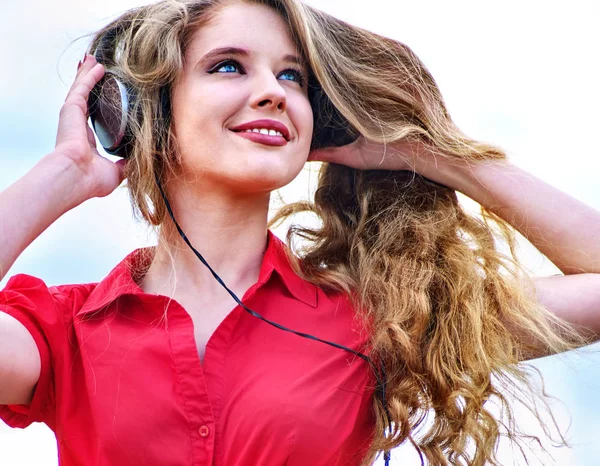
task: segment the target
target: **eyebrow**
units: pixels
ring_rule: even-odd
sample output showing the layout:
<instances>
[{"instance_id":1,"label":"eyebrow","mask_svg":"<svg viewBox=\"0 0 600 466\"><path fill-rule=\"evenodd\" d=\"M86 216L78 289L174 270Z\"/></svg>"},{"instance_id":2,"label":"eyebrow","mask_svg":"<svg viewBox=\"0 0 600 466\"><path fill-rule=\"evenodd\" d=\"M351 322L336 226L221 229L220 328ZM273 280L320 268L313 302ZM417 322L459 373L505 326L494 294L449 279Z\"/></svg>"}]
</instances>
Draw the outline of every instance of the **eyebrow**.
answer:
<instances>
[{"instance_id":1,"label":"eyebrow","mask_svg":"<svg viewBox=\"0 0 600 466\"><path fill-rule=\"evenodd\" d=\"M252 55L251 51L247 49L236 47L219 47L221 48L216 48L210 51L202 57L198 63L199 64L216 57L223 55L227 55L242 56L247 57ZM305 66L304 61L300 59L297 55L289 54L283 55L283 61L288 62L294 63L300 66Z\"/></svg>"}]
</instances>

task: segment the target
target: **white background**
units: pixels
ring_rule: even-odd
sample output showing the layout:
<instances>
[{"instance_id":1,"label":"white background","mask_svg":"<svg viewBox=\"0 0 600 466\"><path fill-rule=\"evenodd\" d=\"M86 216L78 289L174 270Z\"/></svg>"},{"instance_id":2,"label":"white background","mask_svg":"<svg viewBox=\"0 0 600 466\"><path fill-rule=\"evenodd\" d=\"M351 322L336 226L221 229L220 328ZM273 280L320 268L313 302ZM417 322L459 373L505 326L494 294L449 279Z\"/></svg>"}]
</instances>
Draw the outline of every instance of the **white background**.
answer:
<instances>
[{"instance_id":1,"label":"white background","mask_svg":"<svg viewBox=\"0 0 600 466\"><path fill-rule=\"evenodd\" d=\"M514 163L600 210L600 148L600 76L599 57L600 35L600 4L595 0L573 0L569 2L508 0L502 2L422 0L416 3L393 0L314 0L311 4L350 22L404 42L418 54L436 78L455 122L470 136L497 144L507 150ZM70 0L11 2L4 0L0 5L0 190L10 185L53 148L58 113L85 48L86 39L68 47L72 39L97 29L123 10L140 3L129 0L105 0L99 3ZM105 199L93 199L61 218L26 250L8 274L25 273L37 275L49 284L100 281L130 250L153 242L143 227L133 222L127 194L122 188ZM589 352L582 357L563 355L535 362L543 373L548 391L563 401L556 413L564 427L572 421L569 437L574 448L553 451L557 465L598 465L600 427L599 370L600 356ZM57 465L55 438L45 426L36 425L24 430L10 430L0 424L0 465ZM524 243L522 259L538 275L556 273L552 265ZM308 191L306 174L284 192L287 200L304 196ZM402 448L394 452L392 464L418 465L412 452ZM513 464L511 451L502 445L503 464ZM536 433L535 424L524 414L520 420ZM549 464L549 459L543 457L540 464Z\"/></svg>"}]
</instances>

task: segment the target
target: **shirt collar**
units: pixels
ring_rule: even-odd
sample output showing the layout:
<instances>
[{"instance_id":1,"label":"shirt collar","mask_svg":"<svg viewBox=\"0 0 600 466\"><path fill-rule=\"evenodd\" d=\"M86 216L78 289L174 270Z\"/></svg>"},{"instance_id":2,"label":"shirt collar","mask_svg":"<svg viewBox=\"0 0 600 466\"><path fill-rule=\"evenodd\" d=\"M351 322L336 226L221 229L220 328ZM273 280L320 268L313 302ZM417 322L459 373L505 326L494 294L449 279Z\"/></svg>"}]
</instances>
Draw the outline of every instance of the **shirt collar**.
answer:
<instances>
[{"instance_id":1,"label":"shirt collar","mask_svg":"<svg viewBox=\"0 0 600 466\"><path fill-rule=\"evenodd\" d=\"M133 278L133 273L136 269L145 267L151 262L156 247L147 247L135 250L124 258L92 291L78 312L77 316L87 315L104 308L122 296L127 295L140 295L145 293ZM312 307L317 307L317 290L316 286L300 278L293 270L286 255L287 246L268 229L268 243L259 274L258 282L260 286L268 282L273 272L277 272L288 291L297 299Z\"/></svg>"}]
</instances>

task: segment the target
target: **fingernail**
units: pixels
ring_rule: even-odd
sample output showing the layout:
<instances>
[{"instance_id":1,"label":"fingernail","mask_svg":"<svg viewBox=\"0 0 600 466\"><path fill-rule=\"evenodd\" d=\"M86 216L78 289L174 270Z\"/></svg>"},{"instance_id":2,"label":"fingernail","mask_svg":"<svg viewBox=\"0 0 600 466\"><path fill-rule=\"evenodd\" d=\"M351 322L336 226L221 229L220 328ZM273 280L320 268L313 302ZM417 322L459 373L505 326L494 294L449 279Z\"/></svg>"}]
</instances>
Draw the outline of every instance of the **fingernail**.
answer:
<instances>
[{"instance_id":1,"label":"fingernail","mask_svg":"<svg viewBox=\"0 0 600 466\"><path fill-rule=\"evenodd\" d=\"M80 60L78 64L77 70L79 71L79 69L80 69L82 65L82 61Z\"/></svg>"},{"instance_id":2,"label":"fingernail","mask_svg":"<svg viewBox=\"0 0 600 466\"><path fill-rule=\"evenodd\" d=\"M85 64L86 61L88 57L87 53L86 55L85 53L84 58L82 62L82 65Z\"/></svg>"}]
</instances>

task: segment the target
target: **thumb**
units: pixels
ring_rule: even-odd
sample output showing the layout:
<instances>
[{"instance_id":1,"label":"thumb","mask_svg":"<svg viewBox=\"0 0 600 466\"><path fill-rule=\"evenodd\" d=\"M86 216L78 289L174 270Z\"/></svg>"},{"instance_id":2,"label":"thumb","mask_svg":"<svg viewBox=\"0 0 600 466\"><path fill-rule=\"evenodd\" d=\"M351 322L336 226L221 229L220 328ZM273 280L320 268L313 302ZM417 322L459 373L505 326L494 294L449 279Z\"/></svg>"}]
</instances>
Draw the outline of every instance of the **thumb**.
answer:
<instances>
[{"instance_id":1,"label":"thumb","mask_svg":"<svg viewBox=\"0 0 600 466\"><path fill-rule=\"evenodd\" d=\"M330 148L328 147L314 150L310 152L307 161L333 162L337 162L341 157L340 151L341 152L340 148Z\"/></svg>"},{"instance_id":2,"label":"thumb","mask_svg":"<svg viewBox=\"0 0 600 466\"><path fill-rule=\"evenodd\" d=\"M122 159L118 161L114 164L117 166L119 173L119 185L125 178L125 169L127 164L127 160L126 159Z\"/></svg>"}]
</instances>

